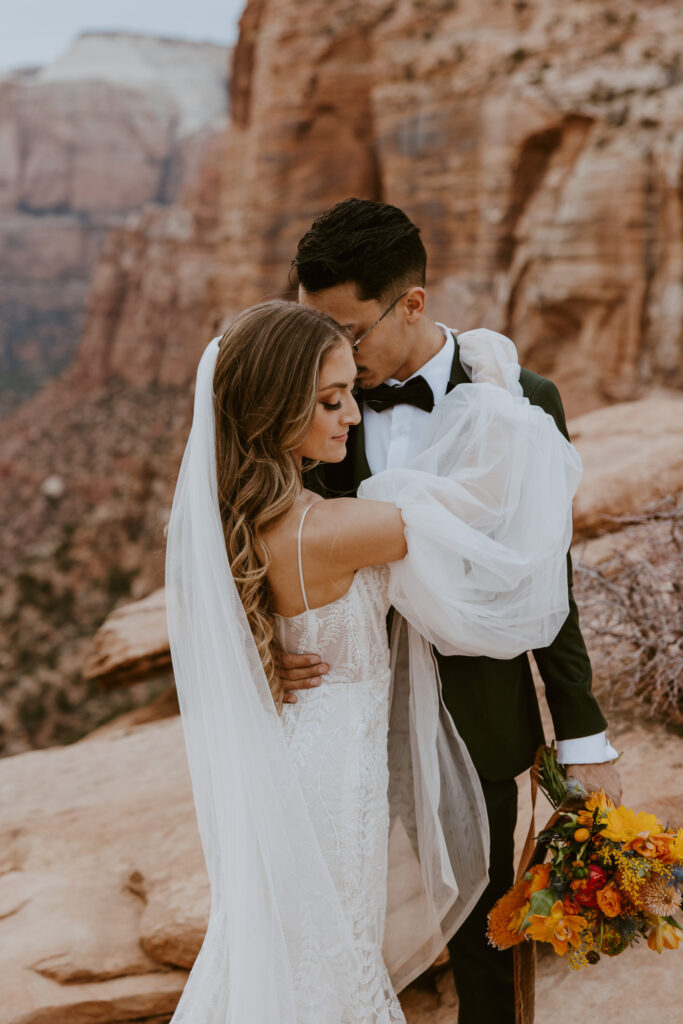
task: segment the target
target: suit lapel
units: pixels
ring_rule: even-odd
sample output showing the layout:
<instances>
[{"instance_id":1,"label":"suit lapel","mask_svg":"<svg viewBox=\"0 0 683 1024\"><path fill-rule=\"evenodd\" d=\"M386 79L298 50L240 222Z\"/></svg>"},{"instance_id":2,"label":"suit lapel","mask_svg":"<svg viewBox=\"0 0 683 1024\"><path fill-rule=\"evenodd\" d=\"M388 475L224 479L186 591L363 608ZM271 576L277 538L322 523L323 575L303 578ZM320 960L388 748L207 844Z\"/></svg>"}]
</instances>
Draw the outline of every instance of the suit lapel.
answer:
<instances>
[{"instance_id":1,"label":"suit lapel","mask_svg":"<svg viewBox=\"0 0 683 1024\"><path fill-rule=\"evenodd\" d=\"M449 379L447 386L447 394L456 386L461 383L470 383L470 379L467 375L460 362L459 353L459 347L457 339L457 335L455 331L451 331L455 344L454 356L451 368Z\"/></svg>"},{"instance_id":2,"label":"suit lapel","mask_svg":"<svg viewBox=\"0 0 683 1024\"><path fill-rule=\"evenodd\" d=\"M372 476L365 449L364 428L364 423L362 417L360 422L355 429L352 438L351 456L353 475L353 485L355 491L362 481Z\"/></svg>"}]
</instances>

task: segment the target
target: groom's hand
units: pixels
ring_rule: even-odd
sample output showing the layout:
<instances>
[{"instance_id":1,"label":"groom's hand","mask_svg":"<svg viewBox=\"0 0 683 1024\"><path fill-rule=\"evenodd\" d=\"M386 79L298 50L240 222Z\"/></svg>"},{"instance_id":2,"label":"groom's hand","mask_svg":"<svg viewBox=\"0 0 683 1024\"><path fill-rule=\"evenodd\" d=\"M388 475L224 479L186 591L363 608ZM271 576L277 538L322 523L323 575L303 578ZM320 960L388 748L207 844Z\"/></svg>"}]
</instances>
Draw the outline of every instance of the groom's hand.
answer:
<instances>
[{"instance_id":1,"label":"groom's hand","mask_svg":"<svg viewBox=\"0 0 683 1024\"><path fill-rule=\"evenodd\" d=\"M297 703L297 696L291 691L310 688L320 685L322 681L320 677L329 671L330 666L321 661L320 657L314 654L295 655L283 653L280 657L280 679L286 692L283 698L283 703Z\"/></svg>"},{"instance_id":2,"label":"groom's hand","mask_svg":"<svg viewBox=\"0 0 683 1024\"><path fill-rule=\"evenodd\" d=\"M614 802L615 806L620 806L622 798L622 783L618 772L610 761L604 763L592 764L566 765L566 775L576 778L588 792L598 792L601 788L609 798Z\"/></svg>"}]
</instances>

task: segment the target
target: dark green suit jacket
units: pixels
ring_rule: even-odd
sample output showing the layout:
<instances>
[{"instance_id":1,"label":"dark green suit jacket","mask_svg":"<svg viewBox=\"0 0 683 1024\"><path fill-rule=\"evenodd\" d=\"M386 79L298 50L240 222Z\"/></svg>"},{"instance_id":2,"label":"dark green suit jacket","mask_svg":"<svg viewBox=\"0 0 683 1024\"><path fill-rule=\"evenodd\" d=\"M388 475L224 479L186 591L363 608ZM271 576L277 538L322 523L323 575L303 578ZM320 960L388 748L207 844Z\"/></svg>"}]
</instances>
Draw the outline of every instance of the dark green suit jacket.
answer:
<instances>
[{"instance_id":1,"label":"dark green suit jacket","mask_svg":"<svg viewBox=\"0 0 683 1024\"><path fill-rule=\"evenodd\" d=\"M445 657L435 651L440 673L444 700L481 776L492 781L513 778L531 765L538 745L544 741L540 714L527 653L509 660L465 656ZM573 598L571 557L568 553L569 615L551 646L532 652L542 678L557 739L567 739L595 734L605 729L606 722L591 691L592 676L590 661L580 629L578 611ZM307 475L307 485L327 497L355 494L361 481L371 475L365 451L362 423L351 430L346 457L342 463L321 465ZM525 397L553 416L559 430L568 438L564 411L559 393L553 382L522 368L520 380ZM457 339L448 390L469 380L459 361Z\"/></svg>"}]
</instances>

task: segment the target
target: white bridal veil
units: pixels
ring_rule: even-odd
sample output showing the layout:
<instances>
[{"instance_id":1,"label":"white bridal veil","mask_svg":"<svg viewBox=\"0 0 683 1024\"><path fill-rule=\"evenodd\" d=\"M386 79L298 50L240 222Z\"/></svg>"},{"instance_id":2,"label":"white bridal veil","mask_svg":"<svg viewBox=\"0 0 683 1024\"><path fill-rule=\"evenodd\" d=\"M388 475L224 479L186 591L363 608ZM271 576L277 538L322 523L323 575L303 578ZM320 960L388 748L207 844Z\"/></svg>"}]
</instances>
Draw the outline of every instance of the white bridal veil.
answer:
<instances>
[{"instance_id":1,"label":"white bridal veil","mask_svg":"<svg viewBox=\"0 0 683 1024\"><path fill-rule=\"evenodd\" d=\"M468 755L443 704L430 642L446 653L485 654L504 659L551 642L567 614L566 552L571 538L571 500L581 473L579 457L548 415L522 397L515 348L509 340L485 330L460 335L461 354L477 383L459 385L433 411L426 451L407 469L382 473L364 483L359 496L395 502L402 511L410 553L391 567L391 599L397 611L392 632L393 681L389 742L391 828L385 958L397 991L426 967L470 910L486 882L488 831L480 786ZM177 483L168 530L166 562L166 599L170 644L198 822L211 888L211 906L207 932L171 1024L361 1024L349 1010L360 967L349 928L314 832L228 562L217 500L212 382L219 342L214 338L201 357L197 374L193 420Z\"/></svg>"}]
</instances>

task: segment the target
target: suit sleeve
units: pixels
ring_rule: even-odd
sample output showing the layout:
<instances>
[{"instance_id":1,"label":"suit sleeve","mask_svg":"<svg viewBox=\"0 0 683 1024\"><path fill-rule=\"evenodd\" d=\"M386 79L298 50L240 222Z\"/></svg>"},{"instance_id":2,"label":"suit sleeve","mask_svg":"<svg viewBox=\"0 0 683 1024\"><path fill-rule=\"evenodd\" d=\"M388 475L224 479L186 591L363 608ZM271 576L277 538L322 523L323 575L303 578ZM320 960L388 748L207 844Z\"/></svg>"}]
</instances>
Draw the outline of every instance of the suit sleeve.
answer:
<instances>
[{"instance_id":1,"label":"suit sleeve","mask_svg":"<svg viewBox=\"0 0 683 1024\"><path fill-rule=\"evenodd\" d=\"M602 732L607 724L592 692L592 673L590 660L580 628L578 610L573 595L573 576L571 555L568 551L567 558L568 569L569 609L568 616L556 637L548 647L534 650L533 654L545 687L546 698L558 740L589 736ZM540 406L553 417L561 433L569 439L565 417L559 391L551 381L541 380L529 397L530 402Z\"/></svg>"}]
</instances>

